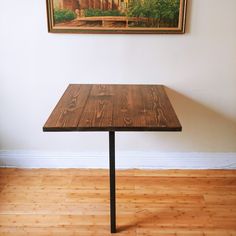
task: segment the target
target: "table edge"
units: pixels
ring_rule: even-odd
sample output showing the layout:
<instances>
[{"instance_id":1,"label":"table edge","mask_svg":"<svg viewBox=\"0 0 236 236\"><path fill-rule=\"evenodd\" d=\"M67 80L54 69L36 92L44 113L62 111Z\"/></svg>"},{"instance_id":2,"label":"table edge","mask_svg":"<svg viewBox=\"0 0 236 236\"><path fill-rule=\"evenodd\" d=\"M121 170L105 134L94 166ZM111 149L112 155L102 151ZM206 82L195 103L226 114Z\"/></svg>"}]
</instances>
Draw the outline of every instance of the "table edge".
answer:
<instances>
[{"instance_id":1,"label":"table edge","mask_svg":"<svg viewBox=\"0 0 236 236\"><path fill-rule=\"evenodd\" d=\"M182 126L178 127L110 127L112 128L104 127L105 128L101 127L67 127L63 128L53 127L43 127L43 132L76 132L83 131L87 132L92 131L96 132L113 131L127 131L132 132L130 131L139 132L145 132L145 131L149 132L153 132L157 131L162 132L163 131L181 132L182 130Z\"/></svg>"}]
</instances>

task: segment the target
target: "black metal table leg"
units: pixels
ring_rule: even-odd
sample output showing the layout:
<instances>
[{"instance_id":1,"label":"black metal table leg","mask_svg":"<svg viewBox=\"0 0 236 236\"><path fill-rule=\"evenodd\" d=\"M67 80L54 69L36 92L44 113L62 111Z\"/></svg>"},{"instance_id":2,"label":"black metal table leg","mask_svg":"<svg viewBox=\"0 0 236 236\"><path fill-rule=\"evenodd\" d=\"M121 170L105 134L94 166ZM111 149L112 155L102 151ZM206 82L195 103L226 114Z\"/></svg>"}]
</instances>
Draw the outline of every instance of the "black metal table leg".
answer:
<instances>
[{"instance_id":1,"label":"black metal table leg","mask_svg":"<svg viewBox=\"0 0 236 236\"><path fill-rule=\"evenodd\" d=\"M116 187L115 182L115 132L113 131L109 131L109 162L110 170L109 168L110 174L110 221L111 233L116 233L116 200L115 191Z\"/></svg>"}]
</instances>

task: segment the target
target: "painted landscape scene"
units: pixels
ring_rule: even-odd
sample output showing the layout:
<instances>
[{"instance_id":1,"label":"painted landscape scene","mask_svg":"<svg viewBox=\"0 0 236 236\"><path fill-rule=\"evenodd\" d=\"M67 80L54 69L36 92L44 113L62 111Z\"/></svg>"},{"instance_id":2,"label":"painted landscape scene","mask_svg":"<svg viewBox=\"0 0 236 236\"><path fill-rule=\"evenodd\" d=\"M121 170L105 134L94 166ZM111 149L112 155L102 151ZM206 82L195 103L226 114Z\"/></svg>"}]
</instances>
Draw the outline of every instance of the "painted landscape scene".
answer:
<instances>
[{"instance_id":1,"label":"painted landscape scene","mask_svg":"<svg viewBox=\"0 0 236 236\"><path fill-rule=\"evenodd\" d=\"M104 30L141 30L150 29L154 30L167 29L178 29L181 18L184 0L48 0L50 7L53 26L56 29L84 29L91 30L95 29Z\"/></svg>"}]
</instances>

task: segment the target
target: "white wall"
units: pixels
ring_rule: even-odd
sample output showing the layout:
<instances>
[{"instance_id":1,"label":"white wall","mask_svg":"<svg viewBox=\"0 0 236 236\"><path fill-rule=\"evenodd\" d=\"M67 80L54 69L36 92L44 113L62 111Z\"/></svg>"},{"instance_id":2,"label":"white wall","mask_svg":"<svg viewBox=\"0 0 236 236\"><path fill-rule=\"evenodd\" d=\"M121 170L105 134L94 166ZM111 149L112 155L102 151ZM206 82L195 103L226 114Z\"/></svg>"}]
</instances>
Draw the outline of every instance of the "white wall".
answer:
<instances>
[{"instance_id":1,"label":"white wall","mask_svg":"<svg viewBox=\"0 0 236 236\"><path fill-rule=\"evenodd\" d=\"M42 127L52 109L66 87L70 83L140 83L163 84L169 87L167 91L183 126L183 133L117 133L117 150L124 152L132 151L150 153L173 153L177 152L204 153L208 152L217 153L236 153L236 0L189 0L187 33L183 35L94 35L52 34L47 32L46 11L45 1L13 0L1 0L0 29L0 150L20 150L45 152L49 151L70 152L94 152L101 153L107 150L108 133L42 133Z\"/></svg>"}]
</instances>

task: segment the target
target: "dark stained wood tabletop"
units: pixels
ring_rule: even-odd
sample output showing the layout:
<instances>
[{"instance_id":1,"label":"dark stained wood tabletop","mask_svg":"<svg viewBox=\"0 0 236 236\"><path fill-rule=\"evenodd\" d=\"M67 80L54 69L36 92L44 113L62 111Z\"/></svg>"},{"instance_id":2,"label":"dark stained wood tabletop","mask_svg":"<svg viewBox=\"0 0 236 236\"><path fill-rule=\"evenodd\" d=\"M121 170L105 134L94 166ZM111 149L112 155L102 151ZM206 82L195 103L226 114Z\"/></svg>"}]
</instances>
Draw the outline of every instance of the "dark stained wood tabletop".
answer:
<instances>
[{"instance_id":1,"label":"dark stained wood tabletop","mask_svg":"<svg viewBox=\"0 0 236 236\"><path fill-rule=\"evenodd\" d=\"M43 128L43 131L181 131L182 129L181 125L171 104L166 93L163 85L145 85L95 84L70 84L49 117Z\"/></svg>"}]
</instances>

